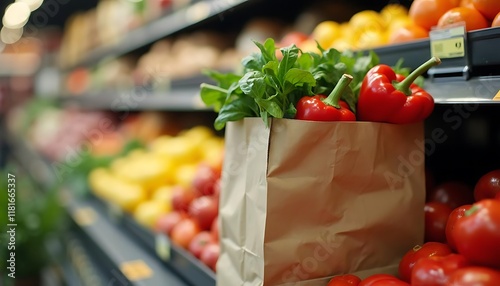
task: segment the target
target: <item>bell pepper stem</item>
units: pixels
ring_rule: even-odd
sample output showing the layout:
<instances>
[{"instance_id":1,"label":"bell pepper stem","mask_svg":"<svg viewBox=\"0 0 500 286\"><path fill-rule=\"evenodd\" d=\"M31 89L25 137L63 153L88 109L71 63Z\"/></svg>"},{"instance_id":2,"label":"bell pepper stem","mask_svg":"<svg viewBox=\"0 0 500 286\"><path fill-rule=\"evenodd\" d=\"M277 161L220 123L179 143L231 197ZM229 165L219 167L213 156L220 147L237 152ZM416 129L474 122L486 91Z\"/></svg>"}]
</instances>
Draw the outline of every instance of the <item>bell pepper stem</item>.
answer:
<instances>
[{"instance_id":1,"label":"bell pepper stem","mask_svg":"<svg viewBox=\"0 0 500 286\"><path fill-rule=\"evenodd\" d=\"M395 83L394 82L394 87L398 90L403 92L407 95L411 95L410 87L413 82L420 76L430 69L432 67L440 64L441 60L437 57L433 57L427 61L417 68L411 73L403 80L401 82Z\"/></svg>"},{"instance_id":2,"label":"bell pepper stem","mask_svg":"<svg viewBox=\"0 0 500 286\"><path fill-rule=\"evenodd\" d=\"M339 108L340 108L339 102L341 98L342 95L353 79L352 75L347 74L343 74L333 90L332 91L328 96L328 97L322 100L325 104L333 106L338 109Z\"/></svg>"}]
</instances>

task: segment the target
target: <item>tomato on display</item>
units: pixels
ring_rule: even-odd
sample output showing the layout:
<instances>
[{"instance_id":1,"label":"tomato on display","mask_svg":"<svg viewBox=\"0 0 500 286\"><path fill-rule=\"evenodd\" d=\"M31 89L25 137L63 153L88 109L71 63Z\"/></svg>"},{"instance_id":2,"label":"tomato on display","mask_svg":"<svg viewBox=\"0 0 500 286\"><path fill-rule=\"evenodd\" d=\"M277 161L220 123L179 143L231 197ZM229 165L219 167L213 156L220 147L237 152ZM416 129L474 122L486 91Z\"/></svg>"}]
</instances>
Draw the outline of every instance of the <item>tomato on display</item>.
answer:
<instances>
[{"instance_id":1,"label":"tomato on display","mask_svg":"<svg viewBox=\"0 0 500 286\"><path fill-rule=\"evenodd\" d=\"M446 237L448 245L455 251L456 251L456 244L453 237L452 233L455 227L457 221L462 218L465 214L466 211L470 209L473 205L463 205L453 210L449 216L448 221L446 225Z\"/></svg>"},{"instance_id":2,"label":"tomato on display","mask_svg":"<svg viewBox=\"0 0 500 286\"><path fill-rule=\"evenodd\" d=\"M500 169L498 170L494 170L487 173L482 176L481 177L476 184L474 190L474 197L476 201L481 201L479 200L486 199L495 198L500 192Z\"/></svg>"},{"instance_id":3,"label":"tomato on display","mask_svg":"<svg viewBox=\"0 0 500 286\"><path fill-rule=\"evenodd\" d=\"M447 244L436 242L426 242L422 246L418 245L413 248L406 253L401 260L399 264L398 271L400 279L406 282L410 282L412 274L413 267L417 261L423 258L434 256L443 256L451 254L452 252L451 248Z\"/></svg>"},{"instance_id":4,"label":"tomato on display","mask_svg":"<svg viewBox=\"0 0 500 286\"><path fill-rule=\"evenodd\" d=\"M449 216L452 210L447 204L438 202L429 202L424 205L425 224L424 239L427 243L428 241L445 243L447 242L446 235L446 227Z\"/></svg>"},{"instance_id":5,"label":"tomato on display","mask_svg":"<svg viewBox=\"0 0 500 286\"><path fill-rule=\"evenodd\" d=\"M465 213L465 216L457 220L451 235L456 245L457 251L464 256L474 264L484 266L500 269L500 200L492 199L485 199L473 204L471 208Z\"/></svg>"}]
</instances>

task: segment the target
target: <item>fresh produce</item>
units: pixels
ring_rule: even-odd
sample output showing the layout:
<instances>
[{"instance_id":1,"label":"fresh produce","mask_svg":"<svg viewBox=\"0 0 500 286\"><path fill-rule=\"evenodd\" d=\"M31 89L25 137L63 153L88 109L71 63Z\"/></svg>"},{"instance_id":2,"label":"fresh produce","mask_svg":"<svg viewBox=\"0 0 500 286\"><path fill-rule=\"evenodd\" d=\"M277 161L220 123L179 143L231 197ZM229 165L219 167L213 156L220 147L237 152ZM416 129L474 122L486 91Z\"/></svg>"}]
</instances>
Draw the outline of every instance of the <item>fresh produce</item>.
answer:
<instances>
[{"instance_id":1,"label":"fresh produce","mask_svg":"<svg viewBox=\"0 0 500 286\"><path fill-rule=\"evenodd\" d=\"M203 196L197 198L193 200L189 206L188 212L189 216L195 220L198 224L202 230L209 230L211 227L214 220L218 214L218 201L214 197L210 196Z\"/></svg>"},{"instance_id":2,"label":"fresh produce","mask_svg":"<svg viewBox=\"0 0 500 286\"><path fill-rule=\"evenodd\" d=\"M209 231L201 231L193 237L189 244L188 249L195 257L200 258L202 252L205 247L209 244L215 242L215 241L212 235Z\"/></svg>"},{"instance_id":3,"label":"fresh produce","mask_svg":"<svg viewBox=\"0 0 500 286\"><path fill-rule=\"evenodd\" d=\"M328 282L327 286L358 286L361 281L361 280L358 276L351 274L345 274L343 275L335 276Z\"/></svg>"},{"instance_id":4,"label":"fresh produce","mask_svg":"<svg viewBox=\"0 0 500 286\"><path fill-rule=\"evenodd\" d=\"M220 174L211 166L207 164L200 164L198 167L192 182L192 186L197 195L202 196L210 195L214 194L214 189L217 182L220 176Z\"/></svg>"},{"instance_id":5,"label":"fresh produce","mask_svg":"<svg viewBox=\"0 0 500 286\"><path fill-rule=\"evenodd\" d=\"M427 201L432 202L438 202L443 203L454 209L458 207L466 204L470 204L474 202L473 189L468 185L462 182L454 180L456 181L447 181L439 184L433 188L430 192L427 197Z\"/></svg>"},{"instance_id":6,"label":"fresh produce","mask_svg":"<svg viewBox=\"0 0 500 286\"><path fill-rule=\"evenodd\" d=\"M497 13L499 14L497 14L492 22L491 27L500 27L500 12Z\"/></svg>"},{"instance_id":7,"label":"fresh produce","mask_svg":"<svg viewBox=\"0 0 500 286\"><path fill-rule=\"evenodd\" d=\"M444 256L452 253L451 248L447 244L436 242L426 242L422 246L418 245L413 248L406 253L402 258L399 264L398 270L399 278L406 282L410 282L414 265L421 259L433 256Z\"/></svg>"},{"instance_id":8,"label":"fresh produce","mask_svg":"<svg viewBox=\"0 0 500 286\"><path fill-rule=\"evenodd\" d=\"M378 57L373 53L364 54L347 51L342 53L335 49L321 50L320 54L309 52L302 52L294 45L279 49L283 56L279 61L276 55L276 47L273 39L267 39L264 44L255 42L260 51L243 59L243 75L228 73L224 74L213 71L206 72L218 85L202 84L200 93L203 101L207 106L212 106L218 115L214 123L215 129L220 130L230 121L237 121L246 117L261 117L265 123L269 125L269 118L295 118L297 112L296 105L300 98L319 94L329 94L335 87L344 73L352 75L353 79L347 91L343 93L342 98L348 104L351 111L355 112L356 106L356 98L363 78L369 69L378 63Z\"/></svg>"},{"instance_id":9,"label":"fresh produce","mask_svg":"<svg viewBox=\"0 0 500 286\"><path fill-rule=\"evenodd\" d=\"M495 0L471 0L471 2L475 9L481 13L487 20L492 21L500 11L500 2Z\"/></svg>"},{"instance_id":10,"label":"fresh produce","mask_svg":"<svg viewBox=\"0 0 500 286\"><path fill-rule=\"evenodd\" d=\"M409 11L409 17L413 20L415 24L422 27L427 30L430 30L432 27L437 25L439 20L441 16L449 10L453 8L458 6L458 1L450 0L416 0L412 2Z\"/></svg>"},{"instance_id":11,"label":"fresh produce","mask_svg":"<svg viewBox=\"0 0 500 286\"><path fill-rule=\"evenodd\" d=\"M425 221L425 225L424 240L427 242L438 242L445 243L447 242L446 235L446 230L447 222L451 213L454 210L447 205L443 203L437 202L427 202L424 207Z\"/></svg>"},{"instance_id":12,"label":"fresh produce","mask_svg":"<svg viewBox=\"0 0 500 286\"><path fill-rule=\"evenodd\" d=\"M182 220L188 216L185 213L181 212L174 211L172 212L163 214L159 217L155 223L154 230L155 231L159 233L162 233L167 235L170 236L173 228Z\"/></svg>"},{"instance_id":13,"label":"fresh produce","mask_svg":"<svg viewBox=\"0 0 500 286\"><path fill-rule=\"evenodd\" d=\"M374 274L362 280L358 285L359 286L381 286L385 285L390 286L405 286L409 285L409 284L397 278L396 276L388 274Z\"/></svg>"},{"instance_id":14,"label":"fresh produce","mask_svg":"<svg viewBox=\"0 0 500 286\"><path fill-rule=\"evenodd\" d=\"M489 23L479 11L473 8L465 7L456 7L449 10L442 15L439 19L437 25L438 28L445 28L452 25L464 22L466 31L470 31L482 29L490 27Z\"/></svg>"},{"instance_id":15,"label":"fresh produce","mask_svg":"<svg viewBox=\"0 0 500 286\"><path fill-rule=\"evenodd\" d=\"M348 104L345 102L340 100L341 96L352 80L352 76L344 74L339 81L336 86L328 96L321 95L307 96L301 98L298 102L296 108L297 110L295 118L300 120L323 121L355 121L356 119L355 115L349 108Z\"/></svg>"},{"instance_id":16,"label":"fresh produce","mask_svg":"<svg viewBox=\"0 0 500 286\"><path fill-rule=\"evenodd\" d=\"M463 255L453 253L445 256L433 256L421 259L416 262L412 270L411 283L412 286L444 286L448 280L449 276L458 269L471 265Z\"/></svg>"},{"instance_id":17,"label":"fresh produce","mask_svg":"<svg viewBox=\"0 0 500 286\"><path fill-rule=\"evenodd\" d=\"M472 264L500 269L500 204L500 200L490 199L486 199L474 203L470 209L466 212L464 216L456 221L455 226L452 232L452 236L459 254L464 255Z\"/></svg>"},{"instance_id":18,"label":"fresh produce","mask_svg":"<svg viewBox=\"0 0 500 286\"><path fill-rule=\"evenodd\" d=\"M464 205L456 208L450 213L449 217L447 222L445 231L446 235L447 244L455 251L457 250L456 245L453 234L454 229L456 225L456 222L464 216L466 211L467 211L473 206L471 205Z\"/></svg>"},{"instance_id":19,"label":"fresh produce","mask_svg":"<svg viewBox=\"0 0 500 286\"><path fill-rule=\"evenodd\" d=\"M408 124L422 121L430 115L434 108L434 100L431 95L417 85L413 83L417 78L433 66L440 64L440 59L433 57L414 71L402 81L398 82L396 72L389 66L382 64L376 66L369 70L367 74L363 80L357 104L357 112L358 120L365 121L383 122L401 124Z\"/></svg>"},{"instance_id":20,"label":"fresh produce","mask_svg":"<svg viewBox=\"0 0 500 286\"><path fill-rule=\"evenodd\" d=\"M191 203L196 197L195 191L191 188L187 188L182 186L176 186L173 191L172 197L172 201L173 209L180 212L187 212Z\"/></svg>"},{"instance_id":21,"label":"fresh produce","mask_svg":"<svg viewBox=\"0 0 500 286\"><path fill-rule=\"evenodd\" d=\"M494 170L487 173L480 177L475 186L473 191L475 200L478 201L485 199L493 198L500 193L500 169L498 170Z\"/></svg>"},{"instance_id":22,"label":"fresh produce","mask_svg":"<svg viewBox=\"0 0 500 286\"><path fill-rule=\"evenodd\" d=\"M200 255L200 260L206 265L214 271L216 271L216 266L220 253L220 247L218 243L210 243L204 247Z\"/></svg>"},{"instance_id":23,"label":"fresh produce","mask_svg":"<svg viewBox=\"0 0 500 286\"><path fill-rule=\"evenodd\" d=\"M469 266L457 270L450 275L448 281L444 286L496 286L500 285L500 271L485 267Z\"/></svg>"},{"instance_id":24,"label":"fresh produce","mask_svg":"<svg viewBox=\"0 0 500 286\"><path fill-rule=\"evenodd\" d=\"M179 246L183 248L188 249L189 245L195 236L202 231L198 225L197 222L190 218L184 218L174 226L171 232L171 238L172 242Z\"/></svg>"}]
</instances>

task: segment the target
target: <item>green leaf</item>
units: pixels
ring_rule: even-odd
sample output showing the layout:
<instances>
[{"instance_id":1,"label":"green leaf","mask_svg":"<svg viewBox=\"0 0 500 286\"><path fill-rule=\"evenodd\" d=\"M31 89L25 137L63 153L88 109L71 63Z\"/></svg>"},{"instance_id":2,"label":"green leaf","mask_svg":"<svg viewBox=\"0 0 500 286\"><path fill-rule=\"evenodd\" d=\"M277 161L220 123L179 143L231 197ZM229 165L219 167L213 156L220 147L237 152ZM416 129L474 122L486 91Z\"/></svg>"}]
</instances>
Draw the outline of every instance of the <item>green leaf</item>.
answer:
<instances>
[{"instance_id":1,"label":"green leaf","mask_svg":"<svg viewBox=\"0 0 500 286\"><path fill-rule=\"evenodd\" d=\"M313 64L313 56L309 53L301 53L297 60L297 63L300 69L308 70L312 68Z\"/></svg>"},{"instance_id":2,"label":"green leaf","mask_svg":"<svg viewBox=\"0 0 500 286\"><path fill-rule=\"evenodd\" d=\"M295 45L291 45L291 46L284 48L281 49L283 56L282 60L279 63L278 71L278 75L277 76L280 83L283 83L285 79L285 75L287 74L289 70L293 68L298 58L299 54L299 50Z\"/></svg>"},{"instance_id":3,"label":"green leaf","mask_svg":"<svg viewBox=\"0 0 500 286\"><path fill-rule=\"evenodd\" d=\"M266 89L266 85L263 73L258 71L252 71L254 72L249 72L244 75L239 81L239 85L242 91L247 95L251 96L255 98L261 98L264 96Z\"/></svg>"},{"instance_id":4,"label":"green leaf","mask_svg":"<svg viewBox=\"0 0 500 286\"><path fill-rule=\"evenodd\" d=\"M256 103L272 116L272 117L277 118L283 118L284 114L284 111L277 102L274 101L276 97L271 97L266 99L258 98L256 99Z\"/></svg>"},{"instance_id":5,"label":"green leaf","mask_svg":"<svg viewBox=\"0 0 500 286\"><path fill-rule=\"evenodd\" d=\"M234 82L239 80L241 77L241 75L239 75L232 73L222 73L217 71L205 69L201 72L215 81L219 87L226 89Z\"/></svg>"},{"instance_id":6,"label":"green leaf","mask_svg":"<svg viewBox=\"0 0 500 286\"><path fill-rule=\"evenodd\" d=\"M200 96L203 102L206 106L210 106L213 107L214 111L218 112L221 108L227 96L227 91L225 92L217 87L203 83L201 86L200 92Z\"/></svg>"},{"instance_id":7,"label":"green leaf","mask_svg":"<svg viewBox=\"0 0 500 286\"><path fill-rule=\"evenodd\" d=\"M301 87L305 85L314 86L316 85L316 81L314 77L311 72L304 70L296 68L292 68L287 71L287 72L284 77L284 82L285 82L289 83L295 87Z\"/></svg>"},{"instance_id":8,"label":"green leaf","mask_svg":"<svg viewBox=\"0 0 500 286\"><path fill-rule=\"evenodd\" d=\"M270 61L263 66L262 70L265 74L270 76L277 80L278 71L279 67L279 62L277 61Z\"/></svg>"},{"instance_id":9,"label":"green leaf","mask_svg":"<svg viewBox=\"0 0 500 286\"><path fill-rule=\"evenodd\" d=\"M284 117L287 118L295 118L295 117L297 110L294 103L291 102L288 107L285 111L285 113Z\"/></svg>"},{"instance_id":10,"label":"green leaf","mask_svg":"<svg viewBox=\"0 0 500 286\"><path fill-rule=\"evenodd\" d=\"M227 122L232 121L237 121L242 119L246 117L254 117L259 116L258 109L255 102L253 98L243 95L240 96L230 102L226 102L226 103L221 109L214 123L214 128L217 130L222 130Z\"/></svg>"},{"instance_id":11,"label":"green leaf","mask_svg":"<svg viewBox=\"0 0 500 286\"><path fill-rule=\"evenodd\" d=\"M264 44L254 41L255 44L259 49L265 62L275 61L277 60L276 55L276 48L274 40L272 38L268 38L264 43Z\"/></svg>"},{"instance_id":12,"label":"green leaf","mask_svg":"<svg viewBox=\"0 0 500 286\"><path fill-rule=\"evenodd\" d=\"M244 68L245 71L261 71L266 62L264 60L261 55L257 54L251 54L250 56L244 57L241 63Z\"/></svg>"}]
</instances>

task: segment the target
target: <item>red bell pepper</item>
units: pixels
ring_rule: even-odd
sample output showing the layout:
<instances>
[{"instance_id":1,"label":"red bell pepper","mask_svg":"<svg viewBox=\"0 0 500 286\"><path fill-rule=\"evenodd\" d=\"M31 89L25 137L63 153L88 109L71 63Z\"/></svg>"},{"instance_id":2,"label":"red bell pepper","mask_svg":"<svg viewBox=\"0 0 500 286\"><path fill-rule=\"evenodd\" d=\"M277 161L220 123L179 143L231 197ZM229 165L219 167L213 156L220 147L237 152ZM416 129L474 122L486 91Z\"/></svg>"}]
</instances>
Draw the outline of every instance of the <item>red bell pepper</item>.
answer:
<instances>
[{"instance_id":1,"label":"red bell pepper","mask_svg":"<svg viewBox=\"0 0 500 286\"><path fill-rule=\"evenodd\" d=\"M296 106L297 111L295 118L300 120L323 121L356 121L356 116L349 108L348 104L340 99L343 93L353 79L351 75L344 74L327 98L325 95L303 96L298 102Z\"/></svg>"},{"instance_id":2,"label":"red bell pepper","mask_svg":"<svg viewBox=\"0 0 500 286\"><path fill-rule=\"evenodd\" d=\"M400 124L408 124L422 121L428 117L432 112L434 108L434 100L432 96L419 86L413 83L417 78L433 66L437 65L441 62L439 58L433 57L415 70L407 77L401 81L397 80L403 76L397 74L390 66L382 64L376 66L370 69L363 80L361 87L357 105L357 116L359 121L365 121L382 122Z\"/></svg>"}]
</instances>

